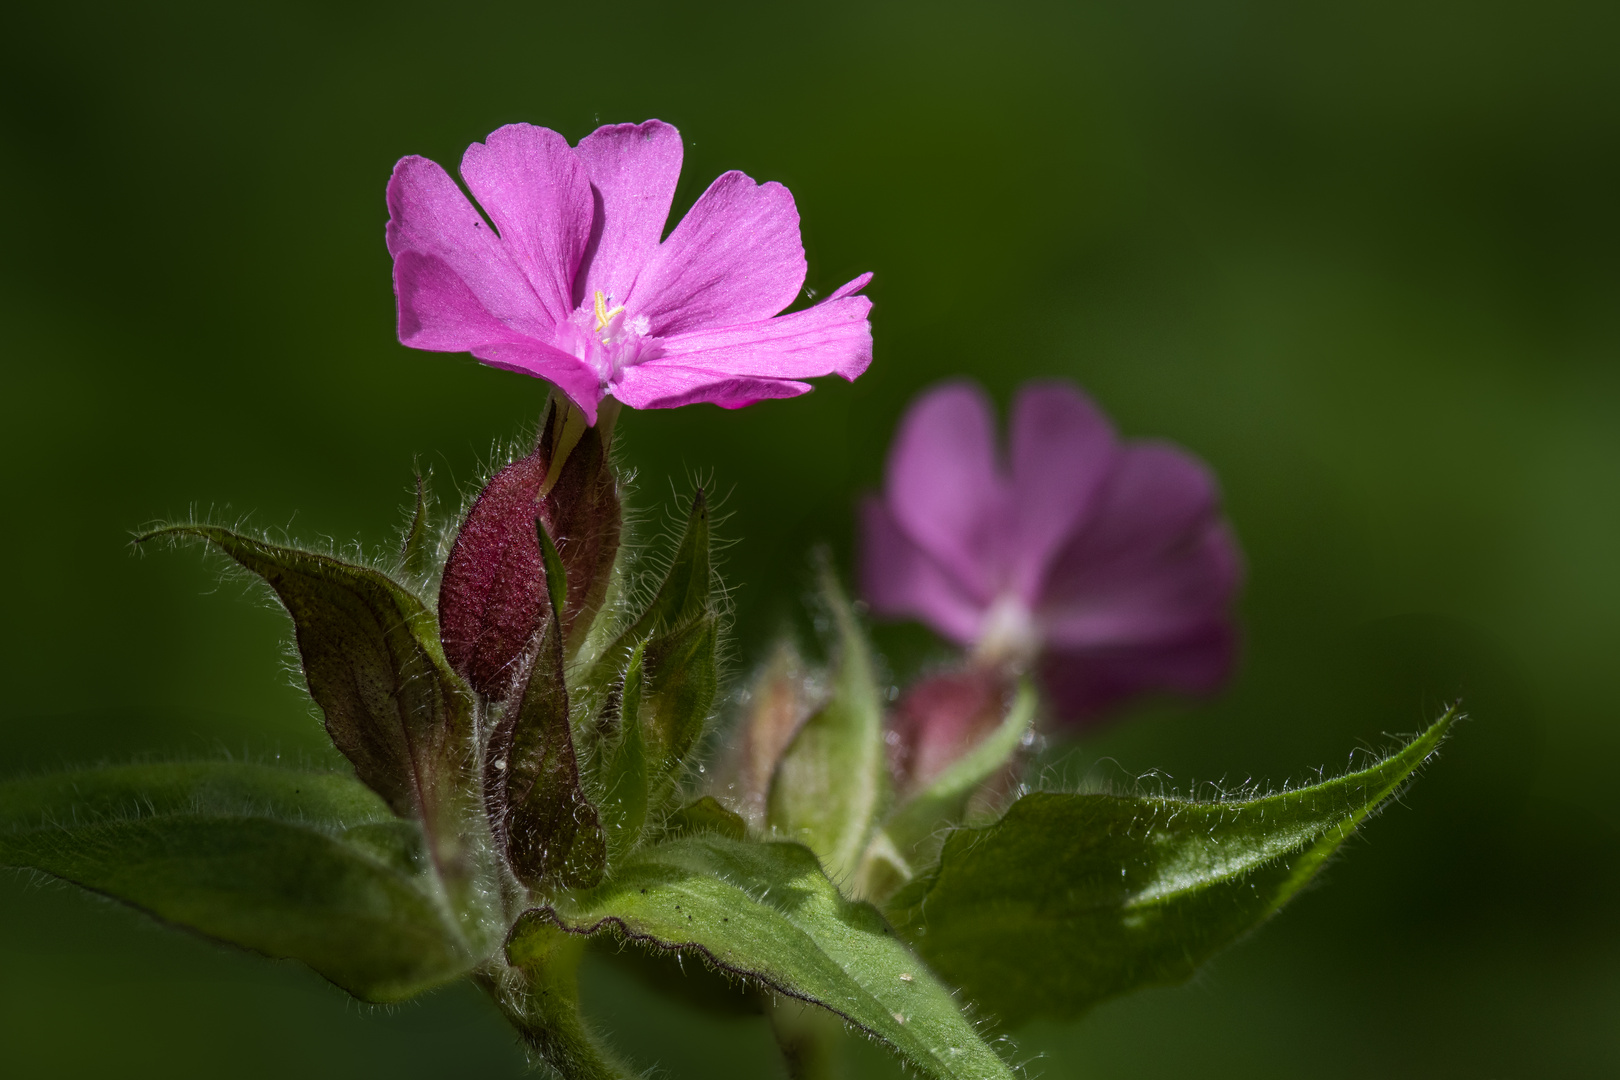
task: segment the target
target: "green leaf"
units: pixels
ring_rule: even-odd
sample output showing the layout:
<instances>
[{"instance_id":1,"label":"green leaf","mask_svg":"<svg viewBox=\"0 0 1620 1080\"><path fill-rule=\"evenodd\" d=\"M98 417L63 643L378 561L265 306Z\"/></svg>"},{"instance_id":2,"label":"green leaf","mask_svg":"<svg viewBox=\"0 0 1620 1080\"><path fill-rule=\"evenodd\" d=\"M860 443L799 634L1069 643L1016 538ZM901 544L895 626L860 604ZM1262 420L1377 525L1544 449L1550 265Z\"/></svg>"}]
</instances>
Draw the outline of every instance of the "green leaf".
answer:
<instances>
[{"instance_id":1,"label":"green leaf","mask_svg":"<svg viewBox=\"0 0 1620 1080\"><path fill-rule=\"evenodd\" d=\"M214 526L176 525L141 536L200 539L213 544L271 585L291 615L310 693L325 715L326 728L338 748L353 764L358 776L402 816L419 816L427 828L434 852L449 871L466 857L456 844L467 808L468 750L471 744L472 699L462 680L449 669L439 644L435 617L414 594L374 569L345 563L332 557L266 543Z\"/></svg>"},{"instance_id":2,"label":"green leaf","mask_svg":"<svg viewBox=\"0 0 1620 1080\"><path fill-rule=\"evenodd\" d=\"M606 841L598 815L583 789L572 737L568 694L564 677L563 637L558 606L548 614L537 653L520 696L503 713L490 735L485 766L485 790L490 793L492 818L498 822L497 834L503 836L514 868L526 884L539 885L551 878L569 887L591 886L600 880L606 865Z\"/></svg>"},{"instance_id":3,"label":"green leaf","mask_svg":"<svg viewBox=\"0 0 1620 1080\"><path fill-rule=\"evenodd\" d=\"M430 518L430 501L426 478L419 473L416 478L416 496L413 515L402 542L401 557L401 567L409 578L419 583L428 581L433 574L436 545Z\"/></svg>"},{"instance_id":4,"label":"green leaf","mask_svg":"<svg viewBox=\"0 0 1620 1080\"><path fill-rule=\"evenodd\" d=\"M664 579L646 608L604 649L578 687L579 693L598 701L605 698L610 687L620 680L633 650L651 638L660 637L711 615L712 606L711 538L706 495L701 487L694 495L685 530Z\"/></svg>"},{"instance_id":5,"label":"green leaf","mask_svg":"<svg viewBox=\"0 0 1620 1080\"><path fill-rule=\"evenodd\" d=\"M1440 743L1455 714L1449 712L1426 732L1378 764L1333 780L1263 798L1214 802L1091 794L1032 793L1017 801L997 823L950 833L936 869L903 889L888 906L890 917L926 960L974 1001L1012 1026L1038 1016L1069 1019L1109 997L1140 987L1181 982L1211 955L1266 919L1299 890L1361 821L1399 790Z\"/></svg>"},{"instance_id":6,"label":"green leaf","mask_svg":"<svg viewBox=\"0 0 1620 1080\"><path fill-rule=\"evenodd\" d=\"M238 763L135 764L0 781L0 865L36 869L134 905L168 922L275 957L298 959L352 994L371 1001L396 1001L462 976L481 959L473 942L488 937L487 929L464 926L448 905L426 858L419 826L394 817L380 798L351 778Z\"/></svg>"},{"instance_id":7,"label":"green leaf","mask_svg":"<svg viewBox=\"0 0 1620 1080\"><path fill-rule=\"evenodd\" d=\"M708 832L713 832L735 840L746 838L747 826L743 818L727 808L712 796L703 796L671 814L664 824L664 835L669 838Z\"/></svg>"},{"instance_id":8,"label":"green leaf","mask_svg":"<svg viewBox=\"0 0 1620 1080\"><path fill-rule=\"evenodd\" d=\"M1033 687L1027 681L1022 682L1003 722L970 751L950 765L926 787L893 810L868 845L862 867L863 895L874 898L887 894L923 867L933 864L943 839L941 830L944 825L959 823L971 797L993 776L1005 767L1029 732L1034 719L1037 700ZM892 884L885 886L878 884L887 873Z\"/></svg>"},{"instance_id":9,"label":"green leaf","mask_svg":"<svg viewBox=\"0 0 1620 1080\"><path fill-rule=\"evenodd\" d=\"M645 687L640 716L648 760L649 787L653 798L663 798L680 779L688 757L696 747L706 725L718 686L717 656L718 640L718 619L712 613L649 640L645 649Z\"/></svg>"},{"instance_id":10,"label":"green leaf","mask_svg":"<svg viewBox=\"0 0 1620 1080\"><path fill-rule=\"evenodd\" d=\"M779 762L768 799L768 820L772 826L808 845L821 856L828 873L841 881L856 870L873 825L888 793L883 737L883 698L875 679L872 651L829 563L821 567L821 589L838 637L836 670L829 701L801 727Z\"/></svg>"},{"instance_id":11,"label":"green leaf","mask_svg":"<svg viewBox=\"0 0 1620 1080\"><path fill-rule=\"evenodd\" d=\"M648 769L640 717L643 692L643 649L639 644L632 653L620 690L617 732L604 746L602 763L598 770L598 807L607 841L610 864L614 864L639 842L646 822L648 809Z\"/></svg>"},{"instance_id":12,"label":"green leaf","mask_svg":"<svg viewBox=\"0 0 1620 1080\"><path fill-rule=\"evenodd\" d=\"M553 612L561 612L565 610L569 588L567 574L555 544L547 531L544 521L537 517L535 521L535 529L541 552L549 601Z\"/></svg>"},{"instance_id":13,"label":"green leaf","mask_svg":"<svg viewBox=\"0 0 1620 1080\"><path fill-rule=\"evenodd\" d=\"M556 905L524 914L507 943L509 957L522 952L531 936L555 925L584 935L606 930L658 948L699 954L715 965L785 995L820 1004L885 1042L923 1075L940 1080L1012 1077L1009 1069L963 1017L949 991L937 982L870 905L841 897L809 850L794 843L749 843L706 832L642 849L599 888L558 899Z\"/></svg>"},{"instance_id":14,"label":"green leaf","mask_svg":"<svg viewBox=\"0 0 1620 1080\"><path fill-rule=\"evenodd\" d=\"M632 629L634 637L644 636L656 630L678 626L698 618L711 610L712 583L710 522L706 492L700 488L694 493L685 530L664 580L648 607Z\"/></svg>"}]
</instances>

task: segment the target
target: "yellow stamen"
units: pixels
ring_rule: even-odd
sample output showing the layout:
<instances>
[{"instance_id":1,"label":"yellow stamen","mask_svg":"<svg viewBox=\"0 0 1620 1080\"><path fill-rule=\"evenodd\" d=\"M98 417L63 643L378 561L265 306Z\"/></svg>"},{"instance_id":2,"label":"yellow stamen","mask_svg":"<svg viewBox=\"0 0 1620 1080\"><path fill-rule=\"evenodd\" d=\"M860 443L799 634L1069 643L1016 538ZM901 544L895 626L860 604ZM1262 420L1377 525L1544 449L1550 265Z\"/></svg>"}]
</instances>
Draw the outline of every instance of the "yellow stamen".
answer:
<instances>
[{"instance_id":1,"label":"yellow stamen","mask_svg":"<svg viewBox=\"0 0 1620 1080\"><path fill-rule=\"evenodd\" d=\"M598 290L595 294L595 301L594 305L596 321L595 331L599 333L606 328L613 317L625 310L621 304L608 311L606 305L606 299L602 291Z\"/></svg>"}]
</instances>

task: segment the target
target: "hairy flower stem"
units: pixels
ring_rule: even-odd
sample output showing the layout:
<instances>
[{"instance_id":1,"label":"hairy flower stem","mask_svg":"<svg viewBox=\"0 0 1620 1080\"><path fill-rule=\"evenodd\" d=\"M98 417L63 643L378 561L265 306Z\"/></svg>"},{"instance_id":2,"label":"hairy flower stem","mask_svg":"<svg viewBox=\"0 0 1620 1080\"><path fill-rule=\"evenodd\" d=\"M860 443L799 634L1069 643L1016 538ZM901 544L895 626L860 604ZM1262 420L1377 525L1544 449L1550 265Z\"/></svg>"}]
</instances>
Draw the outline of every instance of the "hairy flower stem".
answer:
<instances>
[{"instance_id":1,"label":"hairy flower stem","mask_svg":"<svg viewBox=\"0 0 1620 1080\"><path fill-rule=\"evenodd\" d=\"M603 1044L588 1028L579 1004L578 969L585 945L584 938L558 930L549 934L531 934L526 937L523 956L512 958L516 966L480 975L478 980L521 1034L528 1046L565 1080L632 1080L638 1074Z\"/></svg>"},{"instance_id":2,"label":"hairy flower stem","mask_svg":"<svg viewBox=\"0 0 1620 1080\"><path fill-rule=\"evenodd\" d=\"M795 1080L833 1080L846 1074L840 1046L843 1025L839 1018L824 1010L795 1001L781 1001L770 1012L772 1027L790 1076Z\"/></svg>"}]
</instances>

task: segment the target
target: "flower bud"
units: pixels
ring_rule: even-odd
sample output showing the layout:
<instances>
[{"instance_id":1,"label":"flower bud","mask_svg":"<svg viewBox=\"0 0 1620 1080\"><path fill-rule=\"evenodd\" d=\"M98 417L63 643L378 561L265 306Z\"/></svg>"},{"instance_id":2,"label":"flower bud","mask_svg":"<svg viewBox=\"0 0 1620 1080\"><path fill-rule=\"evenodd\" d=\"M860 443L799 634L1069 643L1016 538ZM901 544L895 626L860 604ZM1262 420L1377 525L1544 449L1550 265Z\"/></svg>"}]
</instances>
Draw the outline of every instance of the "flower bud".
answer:
<instances>
[{"instance_id":1,"label":"flower bud","mask_svg":"<svg viewBox=\"0 0 1620 1080\"><path fill-rule=\"evenodd\" d=\"M581 429L584 420L573 408L553 401L535 451L500 470L478 496L461 529L445 567L440 591L439 612L444 652L451 665L480 693L500 701L521 679L524 658L550 610L544 566L535 529L537 517L554 538L568 581L567 600L561 621L569 656L578 648L606 594L620 540L621 515L616 476L608 459L608 442L601 427Z\"/></svg>"},{"instance_id":2,"label":"flower bud","mask_svg":"<svg viewBox=\"0 0 1620 1080\"><path fill-rule=\"evenodd\" d=\"M885 738L895 790L902 798L922 789L964 755L980 744L1007 717L1014 685L1003 673L991 667L976 665L932 675L913 685L899 700L891 714Z\"/></svg>"},{"instance_id":3,"label":"flower bud","mask_svg":"<svg viewBox=\"0 0 1620 1080\"><path fill-rule=\"evenodd\" d=\"M787 641L781 642L749 687L744 702L733 766L732 793L743 813L758 826L764 824L766 803L777 764L796 734L815 709L821 697L812 686L812 680L796 648Z\"/></svg>"}]
</instances>

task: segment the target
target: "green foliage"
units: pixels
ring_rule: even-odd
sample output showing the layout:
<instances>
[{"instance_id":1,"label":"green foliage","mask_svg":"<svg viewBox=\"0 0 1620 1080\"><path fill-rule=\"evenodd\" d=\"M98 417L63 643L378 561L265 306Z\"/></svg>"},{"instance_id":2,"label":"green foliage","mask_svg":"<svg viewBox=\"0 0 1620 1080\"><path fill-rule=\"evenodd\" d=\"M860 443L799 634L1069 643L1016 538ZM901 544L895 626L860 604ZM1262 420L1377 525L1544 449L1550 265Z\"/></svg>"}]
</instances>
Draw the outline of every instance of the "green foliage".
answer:
<instances>
[{"instance_id":1,"label":"green foliage","mask_svg":"<svg viewBox=\"0 0 1620 1080\"><path fill-rule=\"evenodd\" d=\"M401 550L401 568L408 577L417 582L426 582L436 569L432 562L436 553L436 543L430 519L430 501L426 478L419 473L416 478L416 496L411 520L402 541Z\"/></svg>"},{"instance_id":2,"label":"green foliage","mask_svg":"<svg viewBox=\"0 0 1620 1080\"><path fill-rule=\"evenodd\" d=\"M956 830L946 841L937 867L901 891L887 907L892 921L940 975L1009 1025L1037 1017L1074 1018L1104 999L1139 987L1183 981L1210 955L1262 922L1298 891L1361 821L1395 793L1439 744L1454 717L1450 712L1407 746L1369 768L1326 782L1262 798L1214 802L1091 794L1034 793L1016 801L1000 820L986 827Z\"/></svg>"},{"instance_id":3,"label":"green foliage","mask_svg":"<svg viewBox=\"0 0 1620 1080\"><path fill-rule=\"evenodd\" d=\"M610 863L615 863L639 842L646 823L648 810L648 767L640 718L643 693L643 647L638 645L632 653L620 689L616 730L605 733L597 779L597 804L607 842Z\"/></svg>"},{"instance_id":4,"label":"green foliage","mask_svg":"<svg viewBox=\"0 0 1620 1080\"><path fill-rule=\"evenodd\" d=\"M443 658L435 617L413 593L376 570L318 554L271 544L215 526L175 525L144 535L141 540L162 537L205 540L271 585L291 616L309 692L324 713L326 727L338 749L352 762L360 779L383 797L398 815L422 819L435 857L452 876L469 876L471 853L461 848L458 837L466 820L473 705L471 694Z\"/></svg>"},{"instance_id":5,"label":"green foliage","mask_svg":"<svg viewBox=\"0 0 1620 1080\"><path fill-rule=\"evenodd\" d=\"M471 972L490 991L536 1053L569 1078L625 1080L633 1074L591 1034L578 1003L577 969L584 940L598 932L701 958L752 986L817 1005L878 1039L933 1080L1009 1078L1008 1066L976 1033L949 985L1005 1023L1078 1015L1103 997L1180 978L1286 902L1365 816L1402 785L1443 736L1450 716L1387 761L1340 779L1266 798L1218 802L1041 792L1023 797L991 824L964 826L972 799L1012 762L1037 710L1029 683L975 712L976 746L965 737L891 794L876 660L853 609L825 562L820 585L835 634L827 694L810 717L805 677L787 652L774 665L748 739L748 807L799 843L750 841L746 820L710 795L681 805L685 775L716 696L718 629L706 496L699 490L668 570L643 611L616 626L596 614L617 550L618 497L603 438L568 426L553 408L540 450L501 472L480 497L485 533L456 541L471 603L460 615L469 641L484 641L488 611L543 614L502 622L487 678L502 694L473 693L445 661L437 616L408 589L378 571L206 526L181 525L152 534L208 541L269 582L292 616L310 690L361 781L240 765L131 766L0 784L0 863L49 873L116 897L177 924L275 956L298 958L358 996L389 1002ZM774 1013L779 1039L799 1069L830 1062L829 1019ZM401 562L414 580L429 580L426 488L421 483ZM861 898L890 898L885 915Z\"/></svg>"},{"instance_id":6,"label":"green foliage","mask_svg":"<svg viewBox=\"0 0 1620 1080\"><path fill-rule=\"evenodd\" d=\"M728 809L712 796L704 796L672 813L664 824L664 837L669 838L713 831L734 840L746 839L747 825L742 817Z\"/></svg>"},{"instance_id":7,"label":"green foliage","mask_svg":"<svg viewBox=\"0 0 1620 1080\"><path fill-rule=\"evenodd\" d=\"M718 688L717 654L718 642L718 618L708 613L668 633L649 639L645 651L645 688L641 708L641 722L648 760L648 784L654 798L663 798L681 778L686 763L703 732Z\"/></svg>"},{"instance_id":8,"label":"green foliage","mask_svg":"<svg viewBox=\"0 0 1620 1080\"><path fill-rule=\"evenodd\" d=\"M351 778L240 763L122 765L0 782L0 865L38 870L134 905L167 922L275 957L298 959L359 998L392 1002L462 976L478 962L490 928L469 925L448 902L424 850L420 827L394 817L381 799Z\"/></svg>"},{"instance_id":9,"label":"green foliage","mask_svg":"<svg viewBox=\"0 0 1620 1080\"><path fill-rule=\"evenodd\" d=\"M949 991L932 977L872 906L843 897L825 875L815 854L796 843L747 843L708 831L641 849L597 889L560 896L553 905L522 916L509 939L508 956L522 955L533 935L553 933L555 925L583 934L607 931L659 948L699 954L714 965L782 994L821 1004L886 1043L922 1075L941 1080L1011 1077L1010 1070L967 1022Z\"/></svg>"},{"instance_id":10,"label":"green foliage","mask_svg":"<svg viewBox=\"0 0 1620 1080\"><path fill-rule=\"evenodd\" d=\"M667 804L704 729L718 688L717 658L719 618L715 610L710 550L711 538L706 495L700 488L694 496L685 530L665 576L646 608L605 648L574 688L589 714L599 714L610 708L613 686L623 687L634 656L639 652L641 694L635 705L645 763L649 805ZM604 739L612 725L599 723L594 727L597 739Z\"/></svg>"},{"instance_id":11,"label":"green foliage","mask_svg":"<svg viewBox=\"0 0 1620 1080\"><path fill-rule=\"evenodd\" d=\"M664 577L647 606L602 652L583 681L583 685L591 694L602 695L620 677L634 649L650 639L712 614L711 534L706 492L699 488L694 495L683 534Z\"/></svg>"},{"instance_id":12,"label":"green foliage","mask_svg":"<svg viewBox=\"0 0 1620 1080\"><path fill-rule=\"evenodd\" d=\"M883 697L876 682L871 648L829 564L821 567L821 592L837 633L837 657L831 695L823 707L803 724L779 761L768 798L768 820L773 827L803 842L820 855L829 874L841 881L856 870L874 822L888 794L883 737Z\"/></svg>"}]
</instances>

